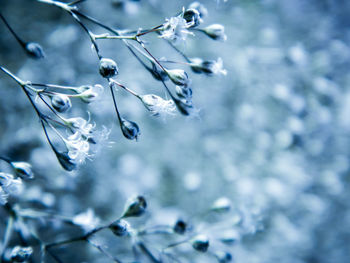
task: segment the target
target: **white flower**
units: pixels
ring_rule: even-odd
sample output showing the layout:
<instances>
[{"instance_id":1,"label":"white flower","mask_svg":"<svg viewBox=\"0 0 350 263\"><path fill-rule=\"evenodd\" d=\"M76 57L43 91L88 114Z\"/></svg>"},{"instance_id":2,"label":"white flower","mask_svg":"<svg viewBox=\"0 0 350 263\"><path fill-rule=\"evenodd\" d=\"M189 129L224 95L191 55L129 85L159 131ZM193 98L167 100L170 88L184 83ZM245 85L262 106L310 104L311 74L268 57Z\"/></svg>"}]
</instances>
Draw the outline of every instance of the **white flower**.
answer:
<instances>
[{"instance_id":1,"label":"white flower","mask_svg":"<svg viewBox=\"0 0 350 263\"><path fill-rule=\"evenodd\" d=\"M77 132L78 132L86 139L92 137L92 132L96 125L91 123L89 123L90 119L90 114L88 120L86 120L80 117L70 118L65 120L66 123L69 127Z\"/></svg>"},{"instance_id":2,"label":"white flower","mask_svg":"<svg viewBox=\"0 0 350 263\"><path fill-rule=\"evenodd\" d=\"M161 38L163 38L171 41L178 45L179 42L183 42L186 41L188 35L194 35L193 33L187 30L188 28L192 26L193 23L188 23L183 17L179 16L175 17L171 17L170 19L167 19L163 26L163 30L161 33Z\"/></svg>"},{"instance_id":3,"label":"white flower","mask_svg":"<svg viewBox=\"0 0 350 263\"><path fill-rule=\"evenodd\" d=\"M1 188L3 187L0 187L0 205L3 205L7 203L8 194Z\"/></svg>"},{"instance_id":4,"label":"white flower","mask_svg":"<svg viewBox=\"0 0 350 263\"><path fill-rule=\"evenodd\" d=\"M72 221L75 225L79 225L81 227L86 231L88 231L94 229L98 225L100 221L98 217L97 217L94 212L90 207L88 210L75 216Z\"/></svg>"},{"instance_id":5,"label":"white flower","mask_svg":"<svg viewBox=\"0 0 350 263\"><path fill-rule=\"evenodd\" d=\"M64 139L65 144L68 150L68 156L74 163L79 164L84 163L86 158L90 157L89 152L89 144L86 140L82 138L80 132L76 132L76 133L70 136L66 139Z\"/></svg>"},{"instance_id":6,"label":"white flower","mask_svg":"<svg viewBox=\"0 0 350 263\"><path fill-rule=\"evenodd\" d=\"M22 190L23 186L22 184L22 180L19 178L14 178L14 176L13 175L1 172L0 175L0 190L1 188L0 195L0 203L4 204L5 202L6 204L8 195L15 194L13 195L19 194Z\"/></svg>"},{"instance_id":7,"label":"white flower","mask_svg":"<svg viewBox=\"0 0 350 263\"><path fill-rule=\"evenodd\" d=\"M176 107L173 101L171 100L165 100L162 98L156 95L152 94L147 94L149 95L145 95L141 96L141 100L146 108L155 116L170 114L174 114Z\"/></svg>"},{"instance_id":8,"label":"white flower","mask_svg":"<svg viewBox=\"0 0 350 263\"><path fill-rule=\"evenodd\" d=\"M219 57L215 63L215 60L211 67L211 69L214 75L215 74L219 74L226 75L227 73L227 69L226 71L223 67L223 60Z\"/></svg>"}]
</instances>

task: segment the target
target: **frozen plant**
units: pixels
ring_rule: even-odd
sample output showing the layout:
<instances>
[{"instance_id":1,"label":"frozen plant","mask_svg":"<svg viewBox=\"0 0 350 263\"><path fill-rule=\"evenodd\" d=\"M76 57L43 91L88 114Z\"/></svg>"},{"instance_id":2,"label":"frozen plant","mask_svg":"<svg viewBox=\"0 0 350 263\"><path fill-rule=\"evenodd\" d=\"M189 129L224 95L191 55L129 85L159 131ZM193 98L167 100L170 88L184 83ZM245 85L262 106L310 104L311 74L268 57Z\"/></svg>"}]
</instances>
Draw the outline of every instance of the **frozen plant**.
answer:
<instances>
[{"instance_id":1,"label":"frozen plant","mask_svg":"<svg viewBox=\"0 0 350 263\"><path fill-rule=\"evenodd\" d=\"M226 37L223 25L215 24L205 28L200 28L207 11L203 5L197 2L191 4L189 8L183 8L179 14L168 19L163 23L149 29L123 30L114 28L80 11L79 5L86 1L74 1L69 3L53 0L39 0L37 1L58 8L67 13L86 34L90 40L99 63L98 71L108 84L117 118L122 133L128 140L137 140L141 134L141 130L138 124L121 114L117 101L117 88L121 88L141 101L146 108L155 116L173 114L176 108L183 115L194 115L198 113L192 101L192 94L191 81L186 71L181 68L171 68L165 65L170 63L189 66L195 73L203 73L207 75L226 74L220 57L218 61L195 59L190 59L175 46L179 42L185 42L188 35L195 36L194 31L202 32L215 40L224 40ZM68 171L74 170L87 159L91 157L90 144L99 141L94 138L95 123L90 123L90 113L89 120L78 117L68 117L62 116L72 110L72 99L78 98L87 103L93 102L103 92L103 86L99 84L76 87L52 84L38 83L23 80L3 66L0 66L0 70L13 79L22 89L36 112L48 142L62 167ZM100 48L99 40L119 40L128 48L130 52L153 77L161 82L161 86L170 99L163 98L155 94L141 95L117 80L120 69L114 59L103 56ZM186 62L174 62L165 58L159 59L151 53L149 47L145 45L144 36L152 34L157 34L161 40L168 42L175 52L183 56ZM1 19L15 38L27 51L32 57L39 58L43 57L43 52L38 44L26 44L11 27L2 14ZM64 145L63 150L55 144L48 129L52 131L54 135L60 139ZM101 34L95 34L85 22L92 24L106 32ZM175 86L175 95L167 83L169 79ZM46 107L46 111L41 110L40 103ZM65 130L64 134L59 130Z\"/></svg>"}]
</instances>

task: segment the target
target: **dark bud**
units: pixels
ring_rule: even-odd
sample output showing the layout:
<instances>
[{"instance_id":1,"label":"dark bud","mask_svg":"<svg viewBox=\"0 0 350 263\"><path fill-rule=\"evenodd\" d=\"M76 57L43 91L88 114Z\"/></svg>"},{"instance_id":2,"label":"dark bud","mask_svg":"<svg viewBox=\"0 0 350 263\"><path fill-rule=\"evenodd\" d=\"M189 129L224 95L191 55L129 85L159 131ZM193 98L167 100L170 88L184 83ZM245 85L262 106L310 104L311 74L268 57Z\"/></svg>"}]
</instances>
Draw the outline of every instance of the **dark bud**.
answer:
<instances>
[{"instance_id":1,"label":"dark bud","mask_svg":"<svg viewBox=\"0 0 350 263\"><path fill-rule=\"evenodd\" d=\"M44 51L43 50L41 46L37 43L33 42L30 42L26 44L25 48L26 52L31 58L36 59L40 59L45 57Z\"/></svg>"},{"instance_id":2,"label":"dark bud","mask_svg":"<svg viewBox=\"0 0 350 263\"><path fill-rule=\"evenodd\" d=\"M128 234L130 225L129 224L126 220L120 219L121 220L117 220L110 225L109 227L112 232L117 236L121 237L126 235Z\"/></svg>"},{"instance_id":3,"label":"dark bud","mask_svg":"<svg viewBox=\"0 0 350 263\"><path fill-rule=\"evenodd\" d=\"M67 152L58 152L56 151L55 153L59 162L63 168L67 171L72 171L76 169L77 168L77 164L69 157Z\"/></svg>"},{"instance_id":4,"label":"dark bud","mask_svg":"<svg viewBox=\"0 0 350 263\"><path fill-rule=\"evenodd\" d=\"M207 75L212 75L216 72L214 72L215 68L217 62L213 60L201 61L203 60L199 59L196 58L192 60L191 68L193 72L198 73L204 73Z\"/></svg>"},{"instance_id":5,"label":"dark bud","mask_svg":"<svg viewBox=\"0 0 350 263\"><path fill-rule=\"evenodd\" d=\"M204 235L199 235L195 237L191 240L192 247L196 250L200 252L205 252L207 251L209 246L209 242L208 238Z\"/></svg>"},{"instance_id":6,"label":"dark bud","mask_svg":"<svg viewBox=\"0 0 350 263\"><path fill-rule=\"evenodd\" d=\"M189 27L197 27L201 22L200 15L198 11L199 10L193 9L188 9L184 12L183 17L189 25L192 25Z\"/></svg>"},{"instance_id":7,"label":"dark bud","mask_svg":"<svg viewBox=\"0 0 350 263\"><path fill-rule=\"evenodd\" d=\"M134 122L123 119L121 121L121 129L123 134L126 138L131 140L136 139L137 141L137 139L140 134L140 130L137 124Z\"/></svg>"},{"instance_id":8,"label":"dark bud","mask_svg":"<svg viewBox=\"0 0 350 263\"><path fill-rule=\"evenodd\" d=\"M33 251L32 247L26 247L16 246L16 248L15 246L11 252L11 262L24 262L29 260L33 252Z\"/></svg>"},{"instance_id":9,"label":"dark bud","mask_svg":"<svg viewBox=\"0 0 350 263\"><path fill-rule=\"evenodd\" d=\"M205 60L202 64L202 70L205 74L210 75L214 74L214 68L216 64L216 61L210 60L206 61Z\"/></svg>"},{"instance_id":10,"label":"dark bud","mask_svg":"<svg viewBox=\"0 0 350 263\"><path fill-rule=\"evenodd\" d=\"M205 9L204 5L198 2L194 2L190 4L189 9L195 9L199 12L200 18L205 18L203 17L207 16L208 12L206 8Z\"/></svg>"},{"instance_id":11,"label":"dark bud","mask_svg":"<svg viewBox=\"0 0 350 263\"><path fill-rule=\"evenodd\" d=\"M176 86L176 93L179 97L184 99L187 100L191 100L192 98L192 93L193 93L191 88L187 86Z\"/></svg>"},{"instance_id":12,"label":"dark bud","mask_svg":"<svg viewBox=\"0 0 350 263\"><path fill-rule=\"evenodd\" d=\"M188 227L186 222L184 220L180 219L178 219L173 227L173 231L178 234L182 234L181 235L185 233Z\"/></svg>"},{"instance_id":13,"label":"dark bud","mask_svg":"<svg viewBox=\"0 0 350 263\"><path fill-rule=\"evenodd\" d=\"M191 62L190 66L193 72L196 73L201 74L203 72L202 67L203 60L199 58L191 58Z\"/></svg>"},{"instance_id":14,"label":"dark bud","mask_svg":"<svg viewBox=\"0 0 350 263\"><path fill-rule=\"evenodd\" d=\"M157 80L163 81L167 81L169 78L169 77L164 70L163 70L158 66L154 63L152 63L152 70L150 70L151 73L153 77Z\"/></svg>"},{"instance_id":15,"label":"dark bud","mask_svg":"<svg viewBox=\"0 0 350 263\"><path fill-rule=\"evenodd\" d=\"M178 109L180 113L186 116L192 115L191 114L194 110L194 109L193 105L191 101L188 101L184 99L180 99L174 98L174 102Z\"/></svg>"},{"instance_id":16,"label":"dark bud","mask_svg":"<svg viewBox=\"0 0 350 263\"><path fill-rule=\"evenodd\" d=\"M136 196L138 197L134 198L128 200L122 217L126 218L127 217L138 217L142 215L145 211L147 207L147 203L144 197L142 196Z\"/></svg>"},{"instance_id":17,"label":"dark bud","mask_svg":"<svg viewBox=\"0 0 350 263\"><path fill-rule=\"evenodd\" d=\"M229 252L219 251L215 253L215 257L216 257L219 263L227 263L232 261L232 256Z\"/></svg>"},{"instance_id":18,"label":"dark bud","mask_svg":"<svg viewBox=\"0 0 350 263\"><path fill-rule=\"evenodd\" d=\"M118 74L118 68L116 62L111 59L105 58L101 58L100 61L99 71L102 77L106 78L110 78L113 77Z\"/></svg>"},{"instance_id":19,"label":"dark bud","mask_svg":"<svg viewBox=\"0 0 350 263\"><path fill-rule=\"evenodd\" d=\"M112 3L112 5L116 8L122 8L124 6L125 2L125 0L113 0Z\"/></svg>"},{"instance_id":20,"label":"dark bud","mask_svg":"<svg viewBox=\"0 0 350 263\"><path fill-rule=\"evenodd\" d=\"M57 95L52 96L51 100L51 104L54 109L61 113L65 112L69 109L70 109L72 105L71 102L70 98L66 95L61 94L57 94Z\"/></svg>"}]
</instances>

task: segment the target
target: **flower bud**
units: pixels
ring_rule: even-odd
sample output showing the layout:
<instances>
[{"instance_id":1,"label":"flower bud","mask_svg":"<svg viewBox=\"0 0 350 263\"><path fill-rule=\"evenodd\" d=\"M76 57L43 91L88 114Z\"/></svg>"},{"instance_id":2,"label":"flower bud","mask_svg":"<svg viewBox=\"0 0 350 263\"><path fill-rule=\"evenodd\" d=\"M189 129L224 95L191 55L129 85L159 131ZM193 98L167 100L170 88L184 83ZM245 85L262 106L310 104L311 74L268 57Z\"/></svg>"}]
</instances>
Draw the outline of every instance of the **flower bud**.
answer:
<instances>
[{"instance_id":1,"label":"flower bud","mask_svg":"<svg viewBox=\"0 0 350 263\"><path fill-rule=\"evenodd\" d=\"M168 70L166 71L169 77L174 84L182 86L188 85L189 81L188 75L187 74L184 70L180 69L171 69L173 70Z\"/></svg>"},{"instance_id":2,"label":"flower bud","mask_svg":"<svg viewBox=\"0 0 350 263\"><path fill-rule=\"evenodd\" d=\"M212 206L211 209L213 211L221 213L222 212L227 212L231 210L232 205L231 201L227 198L226 197L222 197L218 199L217 199Z\"/></svg>"},{"instance_id":3,"label":"flower bud","mask_svg":"<svg viewBox=\"0 0 350 263\"><path fill-rule=\"evenodd\" d=\"M44 58L45 56L44 52L41 46L37 43L33 42L30 42L26 44L25 49L28 55L32 58L37 59Z\"/></svg>"},{"instance_id":4,"label":"flower bud","mask_svg":"<svg viewBox=\"0 0 350 263\"><path fill-rule=\"evenodd\" d=\"M115 235L121 237L127 235L129 232L130 225L129 224L126 220L120 219L121 220L117 220L110 225L109 228Z\"/></svg>"},{"instance_id":5,"label":"flower bud","mask_svg":"<svg viewBox=\"0 0 350 263\"><path fill-rule=\"evenodd\" d=\"M184 99L187 100L187 101L192 99L192 93L193 93L191 88L187 86L176 86L175 91L176 89L176 93L179 97Z\"/></svg>"},{"instance_id":6,"label":"flower bud","mask_svg":"<svg viewBox=\"0 0 350 263\"><path fill-rule=\"evenodd\" d=\"M13 178L15 177L11 174L0 172L0 185L2 189L4 192L5 193L9 195L13 194L15 195L19 194L22 190L23 189L22 180L19 178Z\"/></svg>"},{"instance_id":7,"label":"flower bud","mask_svg":"<svg viewBox=\"0 0 350 263\"><path fill-rule=\"evenodd\" d=\"M151 71L152 75L156 80L165 81L169 79L169 77L166 72L162 69L158 68L160 67L158 66L154 63L152 63L152 69Z\"/></svg>"},{"instance_id":8,"label":"flower bud","mask_svg":"<svg viewBox=\"0 0 350 263\"><path fill-rule=\"evenodd\" d=\"M11 165L15 171L16 175L21 178L24 179L33 179L34 177L32 169L32 167L29 163L25 162L11 162Z\"/></svg>"},{"instance_id":9,"label":"flower bud","mask_svg":"<svg viewBox=\"0 0 350 263\"><path fill-rule=\"evenodd\" d=\"M183 220L182 219L178 219L174 225L173 227L173 231L178 234L182 234L181 235L185 233L186 232L188 227L187 223Z\"/></svg>"},{"instance_id":10,"label":"flower bud","mask_svg":"<svg viewBox=\"0 0 350 263\"><path fill-rule=\"evenodd\" d=\"M190 66L193 72L200 74L203 72L202 67L203 60L200 58L192 58L190 59L191 61Z\"/></svg>"},{"instance_id":11,"label":"flower bud","mask_svg":"<svg viewBox=\"0 0 350 263\"><path fill-rule=\"evenodd\" d=\"M221 242L227 245L231 245L235 244L239 239L240 241L240 234L235 230L231 229L231 230L226 231L221 234L218 238Z\"/></svg>"},{"instance_id":12,"label":"flower bud","mask_svg":"<svg viewBox=\"0 0 350 263\"><path fill-rule=\"evenodd\" d=\"M137 139L140 134L140 130L138 126L135 122L129 121L125 119L122 119L121 122L121 129L123 134L126 138L131 140L136 139L137 141Z\"/></svg>"},{"instance_id":13,"label":"flower bud","mask_svg":"<svg viewBox=\"0 0 350 263\"><path fill-rule=\"evenodd\" d=\"M61 113L65 112L69 109L70 109L72 105L71 102L70 98L66 95L62 94L58 94L51 97L51 104L54 109Z\"/></svg>"},{"instance_id":14,"label":"flower bud","mask_svg":"<svg viewBox=\"0 0 350 263\"><path fill-rule=\"evenodd\" d=\"M191 3L188 8L191 9L195 9L199 12L200 18L205 18L203 17L207 16L208 12L204 5L196 1L196 2Z\"/></svg>"},{"instance_id":15,"label":"flower bud","mask_svg":"<svg viewBox=\"0 0 350 263\"><path fill-rule=\"evenodd\" d=\"M209 239L204 235L197 235L191 240L191 244L194 249L200 252L206 252L208 250L209 244Z\"/></svg>"},{"instance_id":16,"label":"flower bud","mask_svg":"<svg viewBox=\"0 0 350 263\"><path fill-rule=\"evenodd\" d=\"M223 62L221 58L217 58L219 59L217 61L213 60L209 60L203 61L202 59L198 58L193 58L191 59L191 63L190 65L193 72L198 73L203 73L210 76L212 75L219 74L226 75L227 73L228 72L224 69L223 68Z\"/></svg>"},{"instance_id":17,"label":"flower bud","mask_svg":"<svg viewBox=\"0 0 350 263\"><path fill-rule=\"evenodd\" d=\"M190 26L188 27L197 27L201 22L200 15L198 11L199 10L193 9L188 9L183 13L183 17Z\"/></svg>"},{"instance_id":18,"label":"flower bud","mask_svg":"<svg viewBox=\"0 0 350 263\"><path fill-rule=\"evenodd\" d=\"M76 169L77 168L77 164L69 157L68 152L60 152L56 151L55 153L58 160L62 167L67 171L72 171Z\"/></svg>"},{"instance_id":19,"label":"flower bud","mask_svg":"<svg viewBox=\"0 0 350 263\"><path fill-rule=\"evenodd\" d=\"M137 217L143 215L147 207L147 204L145 198L142 196L136 196L138 197L134 198L128 200L122 217L124 218L129 217Z\"/></svg>"},{"instance_id":20,"label":"flower bud","mask_svg":"<svg viewBox=\"0 0 350 263\"><path fill-rule=\"evenodd\" d=\"M15 246L11 252L11 262L24 262L29 260L33 252L33 251L32 247L27 247Z\"/></svg>"},{"instance_id":21,"label":"flower bud","mask_svg":"<svg viewBox=\"0 0 350 263\"><path fill-rule=\"evenodd\" d=\"M113 77L118 74L118 68L116 62L111 59L105 58L101 58L100 61L99 71L102 77L106 78L110 78Z\"/></svg>"},{"instance_id":22,"label":"flower bud","mask_svg":"<svg viewBox=\"0 0 350 263\"><path fill-rule=\"evenodd\" d=\"M79 94L84 92L93 88L91 85L84 85L77 87L75 90L75 92Z\"/></svg>"},{"instance_id":23,"label":"flower bud","mask_svg":"<svg viewBox=\"0 0 350 263\"><path fill-rule=\"evenodd\" d=\"M231 253L223 251L217 251L215 254L215 256L217 259L219 263L227 263L232 261L232 257Z\"/></svg>"},{"instance_id":24,"label":"flower bud","mask_svg":"<svg viewBox=\"0 0 350 263\"><path fill-rule=\"evenodd\" d=\"M82 101L86 103L90 103L94 101L99 95L103 90L103 86L98 84L97 84L93 86L95 87L90 87L90 88L82 92L79 96L79 97Z\"/></svg>"},{"instance_id":25,"label":"flower bud","mask_svg":"<svg viewBox=\"0 0 350 263\"><path fill-rule=\"evenodd\" d=\"M228 38L227 37L224 31L224 26L220 24L213 24L203 29L203 31L206 35L215 40L224 41Z\"/></svg>"}]
</instances>

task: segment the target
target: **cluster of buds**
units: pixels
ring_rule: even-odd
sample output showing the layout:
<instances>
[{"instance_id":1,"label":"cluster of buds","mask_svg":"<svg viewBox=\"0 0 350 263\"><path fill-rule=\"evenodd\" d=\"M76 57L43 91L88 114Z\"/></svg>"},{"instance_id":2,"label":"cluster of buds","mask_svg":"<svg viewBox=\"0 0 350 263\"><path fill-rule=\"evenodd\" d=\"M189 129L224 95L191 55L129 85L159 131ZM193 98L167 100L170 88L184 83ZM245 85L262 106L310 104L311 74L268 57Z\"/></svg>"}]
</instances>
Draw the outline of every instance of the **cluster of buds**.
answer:
<instances>
[{"instance_id":1,"label":"cluster of buds","mask_svg":"<svg viewBox=\"0 0 350 263\"><path fill-rule=\"evenodd\" d=\"M50 247L62 245L77 241L86 241L90 244L97 245L92 243L90 237L102 230L107 229L117 237L120 243L131 239L133 244L131 251L139 263L140 255L144 255L153 262L172 262L172 259L177 258L183 253L187 253L196 252L201 254L205 253L219 263L228 263L232 261L233 257L230 251L232 244L221 238L220 233L228 234L232 231L232 227L238 226L239 221L232 221L232 215L230 215L232 206L229 199L225 197L217 199L210 208L199 216L192 217L191 222L183 218L179 218L172 224L165 220L165 224L160 223L158 215L153 216L151 212L147 212L147 202L144 196L138 195L127 200L121 216L112 222L104 225L98 224L99 220L90 209L86 212L77 215L71 220L65 218L65 220L83 228L89 227L83 236L77 237L46 245L46 247ZM191 246L192 250L179 250L179 246ZM118 257L112 256L116 262L124 262ZM212 216L216 216L215 221L211 220ZM146 221L142 221L145 215L147 215ZM132 218L139 218L134 222Z\"/></svg>"},{"instance_id":2,"label":"cluster of buds","mask_svg":"<svg viewBox=\"0 0 350 263\"><path fill-rule=\"evenodd\" d=\"M129 140L137 140L141 133L138 124L121 114L117 105L116 88L122 88L140 100L147 110L154 116L173 115L176 109L183 115L193 115L197 112L192 100L192 94L191 81L186 71L182 69L164 66L171 61L157 59L147 48L141 38L147 34L155 33L162 39L166 41L179 53L185 58L185 62L173 62L188 66L196 73L203 73L207 75L226 74L221 58L217 60L205 60L198 58L189 58L178 49L175 45L185 41L189 35L194 36L196 32L201 32L215 40L225 40L226 36L222 25L216 24L201 28L203 20L208 13L207 9L198 2L194 2L175 16L165 20L163 24L150 29L131 31L123 31L114 29L83 13L79 9L77 5L85 1L75 1L68 3L50 0L38 0L39 2L57 7L68 13L77 23L89 37L99 62L98 70L101 77L107 80L113 101L122 135ZM14 79L23 89L35 110L42 124L47 139L59 162L65 170L69 171L73 170L91 156L90 145L97 141L94 137L95 125L88 120L79 117L69 118L65 115L72 107L71 99L78 98L85 103L93 103L103 90L103 86L97 84L93 86L88 85L77 87L32 83L23 81L3 67L0 69ZM119 70L118 64L113 59L102 56L97 42L101 39L117 39L122 40L132 54L152 75L156 79L161 82L169 98L163 98L155 94L139 94L117 81ZM38 58L45 57L40 45L35 43L22 41L9 25L2 15L1 18L11 32L31 57ZM96 35L84 24L85 20L108 31L108 33ZM48 132L47 127L62 141L64 147L63 151L53 143ZM37 104L42 103L46 108L47 112L42 111ZM174 85L175 92L167 85L168 80Z\"/></svg>"},{"instance_id":3,"label":"cluster of buds","mask_svg":"<svg viewBox=\"0 0 350 263\"><path fill-rule=\"evenodd\" d=\"M71 99L79 99L85 103L90 103L96 100L103 90L102 86L98 84L93 86L89 85L74 87L57 85L26 82L21 80L7 69L0 67L0 69L15 80L23 89L35 110L40 120L48 141L60 164L65 170L70 171L74 170L88 158L92 155L90 149L90 144L95 144L98 139L95 135L97 134L101 137L100 133L96 132L95 128L95 124L90 122L90 113L88 119L80 117L66 117L72 106ZM48 128L62 141L61 146L55 145L48 132ZM40 104L45 107L39 107Z\"/></svg>"}]
</instances>

